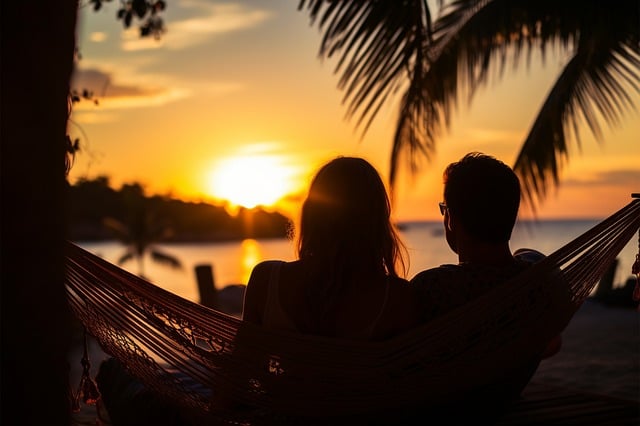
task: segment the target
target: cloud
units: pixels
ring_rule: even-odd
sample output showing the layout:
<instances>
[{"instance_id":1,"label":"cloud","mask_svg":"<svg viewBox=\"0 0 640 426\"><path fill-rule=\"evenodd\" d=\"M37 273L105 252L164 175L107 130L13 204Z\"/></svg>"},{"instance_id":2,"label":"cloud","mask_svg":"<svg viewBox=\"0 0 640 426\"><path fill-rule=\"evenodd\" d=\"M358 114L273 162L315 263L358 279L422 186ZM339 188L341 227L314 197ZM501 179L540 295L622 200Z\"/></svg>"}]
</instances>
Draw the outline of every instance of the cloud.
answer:
<instances>
[{"instance_id":1,"label":"cloud","mask_svg":"<svg viewBox=\"0 0 640 426\"><path fill-rule=\"evenodd\" d=\"M157 93L160 89L152 89L129 85L123 85L115 84L110 73L104 72L98 69L93 68L91 69L77 69L73 78L72 87L80 89L86 89L92 91L96 96L101 97L139 96L152 95Z\"/></svg>"},{"instance_id":2,"label":"cloud","mask_svg":"<svg viewBox=\"0 0 640 426\"><path fill-rule=\"evenodd\" d=\"M195 95L222 96L244 90L245 86L240 82L225 81L193 80L183 81L178 78L170 76L140 73L137 65L131 63L119 65L105 65L109 69L118 69L116 71L103 70L104 65L92 64L91 68L79 68L75 70L71 85L72 89L81 93L85 89L93 94L93 98L97 100L99 107L90 101L80 102L74 106L74 110L117 109L159 106ZM126 80L127 84L119 83Z\"/></svg>"},{"instance_id":3,"label":"cloud","mask_svg":"<svg viewBox=\"0 0 640 426\"><path fill-rule=\"evenodd\" d=\"M581 187L608 186L631 186L640 187L640 170L636 169L618 169L620 170L600 171L588 176L573 177L561 181L562 186Z\"/></svg>"},{"instance_id":4,"label":"cloud","mask_svg":"<svg viewBox=\"0 0 640 426\"><path fill-rule=\"evenodd\" d=\"M182 49L208 41L213 36L255 27L271 17L271 13L265 10L251 9L241 5L229 3L210 4L198 1L184 1L177 5L184 10L193 10L193 17L166 23L168 31L158 40L151 37L140 38L138 28L132 28L122 33L122 49L126 51L132 51L158 48L162 47L172 50Z\"/></svg>"},{"instance_id":5,"label":"cloud","mask_svg":"<svg viewBox=\"0 0 640 426\"><path fill-rule=\"evenodd\" d=\"M521 143L523 135L521 131L513 131L490 128L470 128L465 132L465 136L469 141L473 141L478 143L505 144Z\"/></svg>"},{"instance_id":6,"label":"cloud","mask_svg":"<svg viewBox=\"0 0 640 426\"><path fill-rule=\"evenodd\" d=\"M108 37L107 33L103 32L92 32L89 37L90 41L97 43L100 43L106 41Z\"/></svg>"},{"instance_id":7,"label":"cloud","mask_svg":"<svg viewBox=\"0 0 640 426\"><path fill-rule=\"evenodd\" d=\"M110 73L94 68L90 69L78 69L73 75L72 88L79 91L87 90L92 93L102 109L113 109L158 106L189 96L189 91L185 89L135 84L126 85L115 82ZM81 110L95 107L92 102L81 102L75 106L73 110Z\"/></svg>"}]
</instances>

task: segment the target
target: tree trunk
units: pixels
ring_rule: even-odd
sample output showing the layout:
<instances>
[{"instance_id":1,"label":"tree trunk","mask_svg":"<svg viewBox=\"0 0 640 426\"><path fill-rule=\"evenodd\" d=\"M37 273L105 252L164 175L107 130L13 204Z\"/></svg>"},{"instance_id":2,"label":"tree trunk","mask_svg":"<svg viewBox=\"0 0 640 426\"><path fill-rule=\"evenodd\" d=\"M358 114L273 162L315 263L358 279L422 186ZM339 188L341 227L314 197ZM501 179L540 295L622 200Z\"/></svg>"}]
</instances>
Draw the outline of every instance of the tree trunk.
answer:
<instances>
[{"instance_id":1,"label":"tree trunk","mask_svg":"<svg viewBox=\"0 0 640 426\"><path fill-rule=\"evenodd\" d=\"M2 81L1 96L2 154L1 185L2 189L1 314L2 341L1 378L2 397L1 423L9 425L66 425L70 424L68 365L67 360L70 337L70 318L64 290L64 242L66 235L65 208L65 143L69 82L73 66L77 5L77 0L38 1L11 1L2 3Z\"/></svg>"}]
</instances>

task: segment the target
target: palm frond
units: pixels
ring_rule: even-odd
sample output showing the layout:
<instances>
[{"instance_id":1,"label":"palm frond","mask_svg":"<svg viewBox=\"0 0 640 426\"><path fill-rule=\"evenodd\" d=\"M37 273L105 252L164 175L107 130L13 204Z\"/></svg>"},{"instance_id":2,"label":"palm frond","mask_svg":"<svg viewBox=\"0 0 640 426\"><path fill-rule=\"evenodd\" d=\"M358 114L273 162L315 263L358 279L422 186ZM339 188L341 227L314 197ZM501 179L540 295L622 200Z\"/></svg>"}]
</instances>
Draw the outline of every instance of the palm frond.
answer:
<instances>
[{"instance_id":1,"label":"palm frond","mask_svg":"<svg viewBox=\"0 0 640 426\"><path fill-rule=\"evenodd\" d=\"M457 0L446 7L434 26L434 41L426 51L430 66L421 83L424 92L419 98L423 103L423 122L408 120L401 111L391 162L397 162L400 150L407 149L410 157L420 153L430 153L435 147L435 139L449 123L452 111L460 97L466 97L469 103L478 89L487 83L490 70L495 68L501 74L510 62L515 69L524 53L529 59L534 48L540 50L544 56L549 45L554 43L561 48L576 51L574 58L567 66L542 109L514 166L523 181L523 196L532 207L543 198L549 185L557 185L562 164L569 156L565 131L565 126L572 126L577 137L578 116L582 117L596 137L601 137L598 112L605 122L614 125L633 103L624 84L637 91L639 85L638 34L640 30L637 1L621 0L612 5L596 1L582 1L578 14L573 3L544 0L511 2L506 0L483 1L473 0ZM392 164L393 172L398 164ZM414 89L410 84L408 93Z\"/></svg>"},{"instance_id":2,"label":"palm frond","mask_svg":"<svg viewBox=\"0 0 640 426\"><path fill-rule=\"evenodd\" d=\"M131 236L128 228L125 224L118 220L114 218L110 217L105 217L102 222L104 227L117 239L125 244L129 244L131 240Z\"/></svg>"},{"instance_id":3,"label":"palm frond","mask_svg":"<svg viewBox=\"0 0 640 426\"><path fill-rule=\"evenodd\" d=\"M596 11L599 20L581 28L574 55L564 68L539 112L515 162L514 169L523 183L523 199L534 209L546 197L549 187L558 185L561 168L569 160L568 133L572 128L577 146L581 146L579 127L582 118L598 142L603 142L599 115L609 126L618 124L623 114L635 107L628 90L640 93L640 48L638 35L640 27L634 26L633 21L638 22L638 12L636 8L636 18L626 19L618 13L614 13L616 19L609 20L605 10ZM633 11L629 9L625 12L633 15ZM597 22L607 23L599 26Z\"/></svg>"},{"instance_id":4,"label":"palm frond","mask_svg":"<svg viewBox=\"0 0 640 426\"><path fill-rule=\"evenodd\" d=\"M298 6L299 10L307 9L312 25L317 22L320 29L324 33L318 55L322 58L330 58L337 54L340 55L334 73L342 73L337 86L345 92L343 102L348 103L346 117L349 119L359 114L356 127L363 126L363 135L367 130L380 109L394 92L399 89L412 72L413 67L424 67L425 65L419 58L429 38L431 21L430 12L426 0L394 2L378 0L366 1L353 1L301 0Z\"/></svg>"},{"instance_id":5,"label":"palm frond","mask_svg":"<svg viewBox=\"0 0 640 426\"><path fill-rule=\"evenodd\" d=\"M131 251L127 250L117 261L117 263L121 265L131 260L135 257L135 254Z\"/></svg>"},{"instance_id":6,"label":"palm frond","mask_svg":"<svg viewBox=\"0 0 640 426\"><path fill-rule=\"evenodd\" d=\"M150 249L151 258L155 261L161 264L174 268L178 269L182 267L182 263L175 257L169 254L163 252L156 249Z\"/></svg>"},{"instance_id":7,"label":"palm frond","mask_svg":"<svg viewBox=\"0 0 640 426\"><path fill-rule=\"evenodd\" d=\"M416 75L412 80L410 85L403 97L401 104L398 121L392 147L389 179L392 187L396 180L401 155L407 151L407 162L412 175L416 173L419 168L418 159L423 158L430 159L431 153L435 150L433 130L424 125L432 120L428 117L439 114L438 110L433 108L433 104L429 103L424 97L425 93L423 89L424 85L423 81L424 75L420 76ZM423 69L416 67L414 73L419 73Z\"/></svg>"},{"instance_id":8,"label":"palm frond","mask_svg":"<svg viewBox=\"0 0 640 426\"><path fill-rule=\"evenodd\" d=\"M402 101L392 148L390 181L393 188L400 163L400 158L405 152L412 173L419 171L417 157L421 157L429 161L435 149L437 137L449 126L451 114L457 103L461 83L466 83L471 93L484 79L493 50L485 48L493 41L491 37L475 36L480 31L484 31L490 20L482 12L488 1L456 1L445 8L445 13L436 21L432 42L424 45L424 49L418 56L424 65L420 67L415 67Z\"/></svg>"}]
</instances>

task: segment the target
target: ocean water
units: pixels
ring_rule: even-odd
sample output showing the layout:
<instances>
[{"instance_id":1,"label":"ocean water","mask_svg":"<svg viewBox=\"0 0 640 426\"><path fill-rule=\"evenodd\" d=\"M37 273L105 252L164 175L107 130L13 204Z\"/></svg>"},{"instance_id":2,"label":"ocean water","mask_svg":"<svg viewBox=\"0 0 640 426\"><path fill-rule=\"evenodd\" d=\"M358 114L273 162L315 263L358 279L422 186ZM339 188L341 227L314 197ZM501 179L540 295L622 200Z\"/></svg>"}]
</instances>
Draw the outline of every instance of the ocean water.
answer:
<instances>
[{"instance_id":1,"label":"ocean water","mask_svg":"<svg viewBox=\"0 0 640 426\"><path fill-rule=\"evenodd\" d=\"M295 260L295 243L287 239L251 240L218 243L166 244L159 244L158 248L178 258L183 264L182 269L174 269L155 263L149 258L144 259L142 273L148 280L161 287L185 298L197 302L199 298L194 268L198 265L208 264L213 267L216 289L231 284L246 284L253 266L261 261L270 259ZM408 279L424 269L447 263L457 263L457 258L449 248L444 238L442 222L413 222L405 224L400 234L408 250L409 258ZM549 254L597 224L598 220L559 220L555 221L519 222L514 230L511 241L512 250L523 247L535 248L545 254ZM638 251L638 238L637 233L618 256L619 262L613 286L622 286L631 274L631 268ZM126 249L119 242L77 242L80 246L114 264ZM138 265L134 260L120 265L124 269L135 274L141 274Z\"/></svg>"}]
</instances>

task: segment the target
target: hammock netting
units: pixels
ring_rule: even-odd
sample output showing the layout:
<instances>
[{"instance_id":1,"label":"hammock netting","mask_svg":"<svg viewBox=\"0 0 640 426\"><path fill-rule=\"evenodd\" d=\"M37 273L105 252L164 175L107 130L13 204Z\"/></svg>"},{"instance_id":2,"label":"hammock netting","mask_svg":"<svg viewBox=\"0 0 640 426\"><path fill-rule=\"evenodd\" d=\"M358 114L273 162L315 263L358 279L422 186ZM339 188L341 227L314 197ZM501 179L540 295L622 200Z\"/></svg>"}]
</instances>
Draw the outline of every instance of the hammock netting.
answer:
<instances>
[{"instance_id":1,"label":"hammock netting","mask_svg":"<svg viewBox=\"0 0 640 426\"><path fill-rule=\"evenodd\" d=\"M73 244L68 243L66 287L72 309L90 334L96 338L104 351L121 361L129 373L149 388L201 419L224 420L239 424L266 413L281 413L288 416L355 416L373 409L394 410L426 402L433 404L444 403L484 383L542 350L550 339L561 332L598 282L600 278L640 227L640 200L634 199L626 206L517 276L481 297L426 324L389 340L374 342L345 340L269 330L177 296L117 267ZM253 410L231 409L230 400Z\"/></svg>"}]
</instances>

